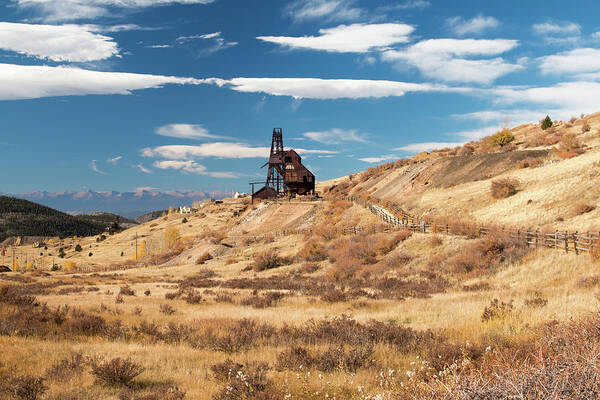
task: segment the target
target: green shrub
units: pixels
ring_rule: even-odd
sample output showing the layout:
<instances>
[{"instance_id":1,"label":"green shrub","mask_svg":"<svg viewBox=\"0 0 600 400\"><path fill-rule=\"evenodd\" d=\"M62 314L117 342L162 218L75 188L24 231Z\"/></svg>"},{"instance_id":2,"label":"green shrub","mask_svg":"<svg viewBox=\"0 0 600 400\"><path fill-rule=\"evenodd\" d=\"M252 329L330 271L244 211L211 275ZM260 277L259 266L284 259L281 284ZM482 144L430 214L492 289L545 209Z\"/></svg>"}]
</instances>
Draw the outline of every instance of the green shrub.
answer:
<instances>
[{"instance_id":1,"label":"green shrub","mask_svg":"<svg viewBox=\"0 0 600 400\"><path fill-rule=\"evenodd\" d=\"M92 369L91 373L95 376L97 382L111 386L126 386L136 377L142 373L145 369L141 366L129 359L115 358L107 362L95 363L91 365Z\"/></svg>"},{"instance_id":2,"label":"green shrub","mask_svg":"<svg viewBox=\"0 0 600 400\"><path fill-rule=\"evenodd\" d=\"M549 116L547 115L543 121L542 119L541 126L542 130L545 130L553 126L553 122Z\"/></svg>"},{"instance_id":3,"label":"green shrub","mask_svg":"<svg viewBox=\"0 0 600 400\"><path fill-rule=\"evenodd\" d=\"M82 248L80 244L77 244L75 248L75 251L80 252L82 251Z\"/></svg>"}]
</instances>

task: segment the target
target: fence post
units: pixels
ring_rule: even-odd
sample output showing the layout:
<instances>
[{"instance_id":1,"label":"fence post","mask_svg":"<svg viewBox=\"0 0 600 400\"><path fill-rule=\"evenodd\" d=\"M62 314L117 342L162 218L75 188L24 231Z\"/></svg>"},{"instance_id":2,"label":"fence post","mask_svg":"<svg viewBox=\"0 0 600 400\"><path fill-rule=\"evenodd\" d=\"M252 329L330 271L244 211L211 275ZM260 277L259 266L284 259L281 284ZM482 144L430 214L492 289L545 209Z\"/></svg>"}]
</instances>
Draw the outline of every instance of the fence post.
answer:
<instances>
[{"instance_id":1,"label":"fence post","mask_svg":"<svg viewBox=\"0 0 600 400\"><path fill-rule=\"evenodd\" d=\"M568 231L565 231L565 252L568 253Z\"/></svg>"},{"instance_id":2,"label":"fence post","mask_svg":"<svg viewBox=\"0 0 600 400\"><path fill-rule=\"evenodd\" d=\"M539 246L539 228L537 229L536 230L535 243L535 247L538 248Z\"/></svg>"},{"instance_id":3,"label":"fence post","mask_svg":"<svg viewBox=\"0 0 600 400\"><path fill-rule=\"evenodd\" d=\"M576 255L580 254L579 253L577 244L578 244L577 242L578 238L577 240L578 231L576 231L573 235L574 247Z\"/></svg>"}]
</instances>

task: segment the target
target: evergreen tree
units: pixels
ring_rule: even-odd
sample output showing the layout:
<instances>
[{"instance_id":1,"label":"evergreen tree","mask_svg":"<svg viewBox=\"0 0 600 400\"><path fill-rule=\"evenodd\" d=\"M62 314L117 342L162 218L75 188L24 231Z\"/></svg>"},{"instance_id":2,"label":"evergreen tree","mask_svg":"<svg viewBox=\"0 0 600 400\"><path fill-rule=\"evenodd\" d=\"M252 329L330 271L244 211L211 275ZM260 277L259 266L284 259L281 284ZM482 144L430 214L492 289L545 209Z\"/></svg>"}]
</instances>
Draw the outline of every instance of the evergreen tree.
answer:
<instances>
[{"instance_id":1,"label":"evergreen tree","mask_svg":"<svg viewBox=\"0 0 600 400\"><path fill-rule=\"evenodd\" d=\"M553 125L553 122L549 116L547 115L543 121L542 122L541 126L542 130L545 130L549 128Z\"/></svg>"}]
</instances>

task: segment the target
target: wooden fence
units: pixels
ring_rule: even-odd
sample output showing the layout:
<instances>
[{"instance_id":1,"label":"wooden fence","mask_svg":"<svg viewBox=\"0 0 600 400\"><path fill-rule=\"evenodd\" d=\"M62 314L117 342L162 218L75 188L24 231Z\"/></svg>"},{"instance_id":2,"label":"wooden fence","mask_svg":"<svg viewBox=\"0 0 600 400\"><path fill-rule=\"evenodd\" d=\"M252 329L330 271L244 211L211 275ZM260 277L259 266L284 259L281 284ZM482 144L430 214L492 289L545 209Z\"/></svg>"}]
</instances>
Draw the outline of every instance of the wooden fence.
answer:
<instances>
[{"instance_id":1,"label":"wooden fence","mask_svg":"<svg viewBox=\"0 0 600 400\"><path fill-rule=\"evenodd\" d=\"M596 246L600 246L600 232L559 231L549 232L527 229L512 228L508 229L501 227L494 228L482 226L477 226L471 223L465 224L437 224L421 219L409 214L393 203L389 205L399 217L391 213L381 206L373 204L365 200L349 196L347 200L363 205L384 222L392 226L405 228L415 232L428 233L437 233L476 237L484 236L494 231L501 232L508 235L516 241L524 243L529 247L545 247L577 254L592 251ZM360 227L348 228L356 233L362 231ZM465 233L466 229L470 232Z\"/></svg>"}]
</instances>

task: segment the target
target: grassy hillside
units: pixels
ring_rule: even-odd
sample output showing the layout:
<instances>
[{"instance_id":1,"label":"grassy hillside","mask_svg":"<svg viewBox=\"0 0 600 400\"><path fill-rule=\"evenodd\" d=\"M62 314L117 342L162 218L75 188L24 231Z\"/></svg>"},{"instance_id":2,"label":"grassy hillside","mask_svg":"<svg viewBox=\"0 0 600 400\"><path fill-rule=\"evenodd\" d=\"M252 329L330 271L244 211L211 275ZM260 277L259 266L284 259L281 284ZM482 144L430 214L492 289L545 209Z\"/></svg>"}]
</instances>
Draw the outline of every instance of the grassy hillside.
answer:
<instances>
[{"instance_id":1,"label":"grassy hillside","mask_svg":"<svg viewBox=\"0 0 600 400\"><path fill-rule=\"evenodd\" d=\"M118 220L119 224L127 226L137 225L138 222L113 213L97 212L98 213L83 214L76 216L80 219L88 221L102 224L105 226L109 226Z\"/></svg>"},{"instance_id":2,"label":"grassy hillside","mask_svg":"<svg viewBox=\"0 0 600 400\"><path fill-rule=\"evenodd\" d=\"M414 215L465 218L479 223L565 230L599 230L597 222L600 212L600 113L580 118L575 118L568 122L557 121L551 129L542 130L539 125L530 124L504 130L514 139L504 146L496 145L492 136L451 149L443 149L371 168L364 172L321 184L325 192L337 196L371 197L392 202ZM516 184L514 195L501 198L493 197L491 189L492 183L501 179L512 179Z\"/></svg>"},{"instance_id":3,"label":"grassy hillside","mask_svg":"<svg viewBox=\"0 0 600 400\"><path fill-rule=\"evenodd\" d=\"M0 196L0 241L12 236L59 236L63 237L68 236L86 236L98 234L104 231L105 224L69 215L42 205L25 200L4 196Z\"/></svg>"}]
</instances>

